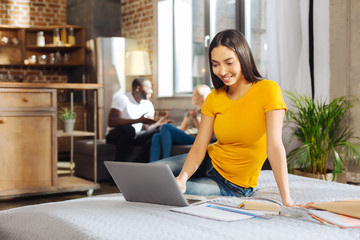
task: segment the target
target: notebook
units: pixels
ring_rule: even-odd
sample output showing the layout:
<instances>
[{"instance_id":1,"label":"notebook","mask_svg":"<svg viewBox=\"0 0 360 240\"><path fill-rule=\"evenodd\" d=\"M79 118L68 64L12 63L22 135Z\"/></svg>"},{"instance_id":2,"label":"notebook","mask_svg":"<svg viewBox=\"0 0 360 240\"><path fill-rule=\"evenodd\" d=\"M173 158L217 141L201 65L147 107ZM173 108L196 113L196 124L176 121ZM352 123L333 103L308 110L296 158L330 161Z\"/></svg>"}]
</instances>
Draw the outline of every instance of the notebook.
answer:
<instances>
[{"instance_id":1,"label":"notebook","mask_svg":"<svg viewBox=\"0 0 360 240\"><path fill-rule=\"evenodd\" d=\"M145 163L122 162L108 161L104 161L105 165L123 196L127 201L136 202L152 203L156 204L176 206L180 207L189 206L189 203L194 203L201 200L191 199L187 200L180 189L170 168L168 165L153 164Z\"/></svg>"},{"instance_id":2,"label":"notebook","mask_svg":"<svg viewBox=\"0 0 360 240\"><path fill-rule=\"evenodd\" d=\"M360 218L360 199L347 199L349 200L337 201L329 202L325 202L310 204L310 207L314 208L328 211L340 214L346 215L351 217Z\"/></svg>"}]
</instances>

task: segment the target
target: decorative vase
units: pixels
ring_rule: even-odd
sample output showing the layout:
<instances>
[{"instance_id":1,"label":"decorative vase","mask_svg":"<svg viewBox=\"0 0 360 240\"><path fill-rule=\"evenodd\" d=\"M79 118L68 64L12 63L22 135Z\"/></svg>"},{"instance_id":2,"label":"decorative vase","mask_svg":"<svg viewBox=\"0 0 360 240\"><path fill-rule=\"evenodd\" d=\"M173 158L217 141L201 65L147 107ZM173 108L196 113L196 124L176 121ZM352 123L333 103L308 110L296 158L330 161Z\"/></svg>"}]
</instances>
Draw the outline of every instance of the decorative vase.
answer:
<instances>
[{"instance_id":1,"label":"decorative vase","mask_svg":"<svg viewBox=\"0 0 360 240\"><path fill-rule=\"evenodd\" d=\"M315 174L307 172L305 172L299 169L294 169L294 174L297 175L321 180L332 181L332 173L320 174ZM342 172L336 176L334 180L335 182L346 183L347 181L347 176L346 172Z\"/></svg>"},{"instance_id":2,"label":"decorative vase","mask_svg":"<svg viewBox=\"0 0 360 240\"><path fill-rule=\"evenodd\" d=\"M68 120L64 120L62 121L63 127L63 131L66 133L73 132L75 123L75 119L70 119Z\"/></svg>"}]
</instances>

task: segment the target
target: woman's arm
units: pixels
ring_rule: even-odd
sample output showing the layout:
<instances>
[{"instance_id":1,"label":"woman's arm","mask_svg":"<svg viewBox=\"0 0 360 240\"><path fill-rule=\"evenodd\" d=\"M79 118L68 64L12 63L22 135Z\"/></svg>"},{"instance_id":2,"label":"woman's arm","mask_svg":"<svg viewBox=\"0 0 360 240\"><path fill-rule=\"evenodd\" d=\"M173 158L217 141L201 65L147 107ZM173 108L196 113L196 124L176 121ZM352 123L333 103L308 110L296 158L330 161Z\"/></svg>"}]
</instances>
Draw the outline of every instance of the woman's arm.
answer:
<instances>
[{"instance_id":1,"label":"woman's arm","mask_svg":"<svg viewBox=\"0 0 360 240\"><path fill-rule=\"evenodd\" d=\"M293 206L294 204L291 198L290 194L288 177L288 173L286 155L285 149L282 140L282 132L283 122L285 110L274 110L266 113L267 151L267 155L273 171L282 200L283 206Z\"/></svg>"},{"instance_id":2,"label":"woman's arm","mask_svg":"<svg viewBox=\"0 0 360 240\"><path fill-rule=\"evenodd\" d=\"M186 115L183 119L181 124L180 127L181 130L184 131L187 129L187 125L188 119Z\"/></svg>"},{"instance_id":3,"label":"woman's arm","mask_svg":"<svg viewBox=\"0 0 360 240\"><path fill-rule=\"evenodd\" d=\"M192 110L189 110L189 114L191 117L196 128L199 129L200 125L200 123L197 117L198 115L198 111L194 109L190 109Z\"/></svg>"},{"instance_id":4,"label":"woman's arm","mask_svg":"<svg viewBox=\"0 0 360 240\"><path fill-rule=\"evenodd\" d=\"M204 158L207 150L207 147L209 143L213 133L214 122L214 118L210 117L206 115L202 114L202 118L200 125L199 130L194 143L191 148L188 155L181 172L177 178L176 178L179 185L183 192L187 191L186 190L186 182L195 172L200 165Z\"/></svg>"}]
</instances>

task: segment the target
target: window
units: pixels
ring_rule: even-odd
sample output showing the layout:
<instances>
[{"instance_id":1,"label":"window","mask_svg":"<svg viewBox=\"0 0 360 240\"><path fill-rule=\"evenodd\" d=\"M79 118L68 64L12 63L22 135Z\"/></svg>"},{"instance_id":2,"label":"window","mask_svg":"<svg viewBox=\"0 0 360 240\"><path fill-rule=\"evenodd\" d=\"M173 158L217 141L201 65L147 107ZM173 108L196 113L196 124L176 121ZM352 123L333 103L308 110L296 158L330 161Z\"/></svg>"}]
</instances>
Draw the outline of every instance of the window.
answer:
<instances>
[{"instance_id":1,"label":"window","mask_svg":"<svg viewBox=\"0 0 360 240\"><path fill-rule=\"evenodd\" d=\"M260 67L262 60L266 55L262 49L266 49L266 42L257 38L265 36L264 24L265 14L264 8L265 4L265 0L158 0L157 8L158 24L158 95L161 97L191 94L195 86L201 84L206 84L211 85L208 60L208 46L212 38L218 32L222 30L232 28L245 29L245 35L249 40L250 45L256 46L256 60ZM244 16L240 18L241 12L245 12Z\"/></svg>"},{"instance_id":2,"label":"window","mask_svg":"<svg viewBox=\"0 0 360 240\"><path fill-rule=\"evenodd\" d=\"M244 22L245 28L245 36L252 50L253 56L258 69L260 73L263 77L267 77L267 47L266 24L266 0L245 0L244 8L245 10L245 18Z\"/></svg>"}]
</instances>

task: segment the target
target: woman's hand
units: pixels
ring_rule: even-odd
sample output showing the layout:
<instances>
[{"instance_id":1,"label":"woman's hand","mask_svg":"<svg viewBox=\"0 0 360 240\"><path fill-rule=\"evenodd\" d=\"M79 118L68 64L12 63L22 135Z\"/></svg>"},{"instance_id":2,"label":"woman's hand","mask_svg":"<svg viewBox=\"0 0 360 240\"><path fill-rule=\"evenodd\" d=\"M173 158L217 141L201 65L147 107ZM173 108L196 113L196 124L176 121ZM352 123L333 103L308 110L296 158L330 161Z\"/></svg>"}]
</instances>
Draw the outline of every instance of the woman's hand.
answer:
<instances>
[{"instance_id":1,"label":"woman's hand","mask_svg":"<svg viewBox=\"0 0 360 240\"><path fill-rule=\"evenodd\" d=\"M197 118L198 113L197 110L193 109L191 109L190 108L189 113L192 118Z\"/></svg>"},{"instance_id":2,"label":"woman's hand","mask_svg":"<svg viewBox=\"0 0 360 240\"><path fill-rule=\"evenodd\" d=\"M309 209L311 204L315 203L314 202L304 203L298 204L294 204L292 200L291 200L287 202L283 202L283 206L288 207L300 207Z\"/></svg>"},{"instance_id":3,"label":"woman's hand","mask_svg":"<svg viewBox=\"0 0 360 240\"><path fill-rule=\"evenodd\" d=\"M171 116L170 115L168 112L166 115L162 117L156 122L158 126L161 126L166 123L171 122L171 120L167 119Z\"/></svg>"},{"instance_id":4,"label":"woman's hand","mask_svg":"<svg viewBox=\"0 0 360 240\"><path fill-rule=\"evenodd\" d=\"M176 181L177 182L179 186L181 191L183 192L181 193L185 193L186 191L186 180L182 180L179 176L178 178L177 176Z\"/></svg>"}]
</instances>

